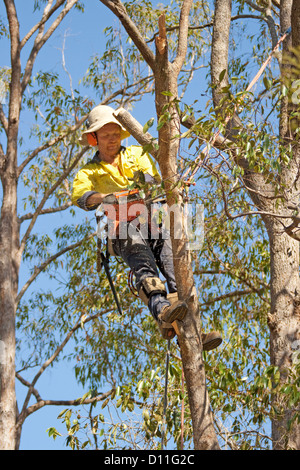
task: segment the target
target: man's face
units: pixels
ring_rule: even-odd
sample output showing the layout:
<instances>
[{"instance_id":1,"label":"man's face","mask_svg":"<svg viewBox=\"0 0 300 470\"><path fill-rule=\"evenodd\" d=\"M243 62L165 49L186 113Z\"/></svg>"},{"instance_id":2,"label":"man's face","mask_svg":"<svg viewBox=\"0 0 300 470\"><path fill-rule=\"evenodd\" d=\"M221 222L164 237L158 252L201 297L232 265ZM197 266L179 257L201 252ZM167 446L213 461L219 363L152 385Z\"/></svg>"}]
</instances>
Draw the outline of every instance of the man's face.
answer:
<instances>
[{"instance_id":1,"label":"man's face","mask_svg":"<svg viewBox=\"0 0 300 470\"><path fill-rule=\"evenodd\" d=\"M111 163L119 152L121 144L121 127L114 123L109 123L104 125L101 129L97 131L98 147L100 152L101 158L109 163Z\"/></svg>"}]
</instances>

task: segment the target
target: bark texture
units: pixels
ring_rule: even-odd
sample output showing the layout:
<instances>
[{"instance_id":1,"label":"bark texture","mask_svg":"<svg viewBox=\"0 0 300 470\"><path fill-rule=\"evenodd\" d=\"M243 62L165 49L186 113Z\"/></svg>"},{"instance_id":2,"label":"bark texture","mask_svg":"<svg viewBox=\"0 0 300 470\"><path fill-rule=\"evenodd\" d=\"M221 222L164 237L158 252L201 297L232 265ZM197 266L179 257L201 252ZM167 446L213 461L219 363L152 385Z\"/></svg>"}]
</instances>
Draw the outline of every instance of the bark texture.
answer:
<instances>
[{"instance_id":1,"label":"bark texture","mask_svg":"<svg viewBox=\"0 0 300 470\"><path fill-rule=\"evenodd\" d=\"M300 289L299 274L299 241L291 238L283 228L288 223L293 223L284 219L280 220L280 215L290 215L289 205L294 201L298 201L299 187L300 150L299 143L296 139L293 143L293 154L289 166L283 165L280 175L281 188L286 197L275 203L276 188L271 184L266 182L264 176L251 170L246 159L240 158L238 162L243 168L245 185L251 198L258 210L262 212L262 217L269 237L271 262L270 267L271 277L270 284L271 312L269 316L270 338L270 356L271 364L279 368L281 384L285 384L293 370L292 355L293 345L300 337L299 294ZM219 80L220 73L228 68L228 51L231 11L231 0L216 0L211 64L212 82L215 86L213 93L214 103L221 113L220 100L223 96L221 90L222 84ZM289 431L289 423L297 410L289 408L279 395L274 395L273 404L276 414L272 422L273 449L300 449L300 425L296 422ZM293 41L294 47L300 44L300 4L298 0L281 0L280 5L280 13L281 31L284 32L292 25L292 32L283 43L281 70L282 79L291 74L291 68L286 59ZM280 138L283 145L287 145L294 139L291 115L294 108L288 95L282 99L279 127L280 131ZM234 142L242 125L237 118L233 118L235 126L240 128L233 132L228 124L226 137ZM263 212L273 213L275 217L265 216ZM257 6L258 11L262 11L261 7Z\"/></svg>"},{"instance_id":2,"label":"bark texture","mask_svg":"<svg viewBox=\"0 0 300 470\"><path fill-rule=\"evenodd\" d=\"M181 204L182 198L177 186L177 159L179 144L178 136L180 127L180 118L175 102L178 97L177 81L179 73L184 63L187 49L187 38L189 19L189 14L192 4L192 0L183 0L181 10L177 54L173 62L168 61L168 45L164 14L159 17L159 33L156 39L156 53L154 59L149 51L145 50L146 45L135 39L135 27L130 28L131 20L127 18L122 5L120 1L100 0L119 17L124 27L152 69L155 77L155 103L158 120L163 119L167 112L170 117L159 131L158 143L159 147L158 153L154 155L158 162L166 191L168 205ZM206 385L206 381L202 355L201 330L201 321L190 256L189 252L186 248L186 238L177 239L172 232L172 219L171 222L171 235L173 248L174 266L179 298L185 300L189 307L189 312L186 318L179 326L179 341L192 418L194 445L195 449L204 450L220 449L214 427ZM135 134L135 138L143 145L144 140L143 136L136 132L137 126L132 122L132 130ZM125 118L121 122L131 132L130 120Z\"/></svg>"}]
</instances>

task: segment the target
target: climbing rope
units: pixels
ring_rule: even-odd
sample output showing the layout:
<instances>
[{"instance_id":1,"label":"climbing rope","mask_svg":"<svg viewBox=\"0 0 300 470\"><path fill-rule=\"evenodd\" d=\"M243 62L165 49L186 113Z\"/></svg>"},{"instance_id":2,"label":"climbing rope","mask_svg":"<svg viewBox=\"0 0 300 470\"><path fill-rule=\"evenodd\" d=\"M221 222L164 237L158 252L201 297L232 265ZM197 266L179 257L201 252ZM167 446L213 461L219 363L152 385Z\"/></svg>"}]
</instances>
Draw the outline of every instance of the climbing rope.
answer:
<instances>
[{"instance_id":1,"label":"climbing rope","mask_svg":"<svg viewBox=\"0 0 300 470\"><path fill-rule=\"evenodd\" d=\"M161 446L161 450L164 450L164 443L166 431L166 418L167 402L168 382L169 363L170 355L170 346L171 342L172 341L168 340L167 352L166 357L166 367L165 376L164 397L163 415L162 424L162 429Z\"/></svg>"},{"instance_id":2,"label":"climbing rope","mask_svg":"<svg viewBox=\"0 0 300 470\"><path fill-rule=\"evenodd\" d=\"M181 386L182 399L181 410L181 450L185 449L184 448L184 374L183 365L182 367Z\"/></svg>"},{"instance_id":3,"label":"climbing rope","mask_svg":"<svg viewBox=\"0 0 300 470\"><path fill-rule=\"evenodd\" d=\"M138 292L134 284L133 277L134 275L132 270L130 270L128 276L128 286L132 294L137 298L139 298Z\"/></svg>"}]
</instances>

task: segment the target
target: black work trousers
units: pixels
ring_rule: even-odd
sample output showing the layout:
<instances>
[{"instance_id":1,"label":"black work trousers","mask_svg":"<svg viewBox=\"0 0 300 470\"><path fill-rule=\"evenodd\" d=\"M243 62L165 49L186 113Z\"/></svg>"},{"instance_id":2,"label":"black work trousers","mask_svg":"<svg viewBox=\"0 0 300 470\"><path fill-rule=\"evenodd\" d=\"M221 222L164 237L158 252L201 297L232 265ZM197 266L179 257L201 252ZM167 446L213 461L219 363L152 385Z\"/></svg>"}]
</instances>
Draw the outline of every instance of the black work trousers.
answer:
<instances>
[{"instance_id":1,"label":"black work trousers","mask_svg":"<svg viewBox=\"0 0 300 470\"><path fill-rule=\"evenodd\" d=\"M170 237L167 231L160 229L159 234L155 238L151 238L150 229L145 237L145 231L140 227L135 230L134 234L128 235L126 239L116 238L112 241L114 251L116 255L121 257L130 268L135 276L137 290L140 290L143 280L149 277L159 277L158 269L166 280L169 293L177 292L174 270L172 249ZM156 318L163 306L170 304L163 295L157 295L150 299L148 306L152 315Z\"/></svg>"}]
</instances>

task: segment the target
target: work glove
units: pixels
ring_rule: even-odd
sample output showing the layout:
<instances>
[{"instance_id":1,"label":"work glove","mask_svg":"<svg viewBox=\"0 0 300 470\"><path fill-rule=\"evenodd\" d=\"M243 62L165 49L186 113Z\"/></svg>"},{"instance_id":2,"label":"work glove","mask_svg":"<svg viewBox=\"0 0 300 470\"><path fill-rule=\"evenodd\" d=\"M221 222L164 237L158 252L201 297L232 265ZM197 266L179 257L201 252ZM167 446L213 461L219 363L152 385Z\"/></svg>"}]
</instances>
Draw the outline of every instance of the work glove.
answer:
<instances>
[{"instance_id":1,"label":"work glove","mask_svg":"<svg viewBox=\"0 0 300 470\"><path fill-rule=\"evenodd\" d=\"M103 197L102 204L116 204L118 201L114 193L109 193L111 194L107 194L104 198Z\"/></svg>"}]
</instances>

